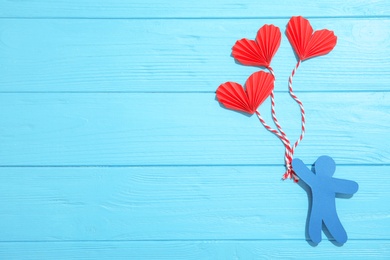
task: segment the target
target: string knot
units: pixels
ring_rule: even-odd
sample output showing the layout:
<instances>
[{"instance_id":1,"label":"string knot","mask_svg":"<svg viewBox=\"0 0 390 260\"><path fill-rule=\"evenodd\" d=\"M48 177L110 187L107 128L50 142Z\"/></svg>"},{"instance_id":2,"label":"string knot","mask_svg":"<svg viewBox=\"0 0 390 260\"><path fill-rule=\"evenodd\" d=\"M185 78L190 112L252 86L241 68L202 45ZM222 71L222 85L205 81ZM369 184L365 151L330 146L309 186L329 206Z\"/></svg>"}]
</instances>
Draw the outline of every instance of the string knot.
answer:
<instances>
[{"instance_id":1,"label":"string knot","mask_svg":"<svg viewBox=\"0 0 390 260\"><path fill-rule=\"evenodd\" d=\"M286 179L292 179L295 181L293 182L298 182L299 180L298 176L297 176L292 167L292 164L291 163L287 163L286 166L286 171L283 176L284 181Z\"/></svg>"}]
</instances>

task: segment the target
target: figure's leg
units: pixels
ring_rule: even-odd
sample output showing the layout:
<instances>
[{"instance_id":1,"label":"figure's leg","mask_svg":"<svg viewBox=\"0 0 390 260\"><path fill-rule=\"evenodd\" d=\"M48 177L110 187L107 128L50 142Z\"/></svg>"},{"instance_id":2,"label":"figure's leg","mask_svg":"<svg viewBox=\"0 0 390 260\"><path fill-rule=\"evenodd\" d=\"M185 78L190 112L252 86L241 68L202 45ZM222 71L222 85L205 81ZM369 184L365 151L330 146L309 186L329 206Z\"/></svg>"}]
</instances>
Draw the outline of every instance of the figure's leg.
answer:
<instances>
[{"instance_id":1,"label":"figure's leg","mask_svg":"<svg viewBox=\"0 0 390 260\"><path fill-rule=\"evenodd\" d=\"M309 222L308 231L310 238L313 242L317 244L321 242L322 238L321 239L322 225L322 215L317 203L313 199L312 203L312 207L311 209Z\"/></svg>"},{"instance_id":2,"label":"figure's leg","mask_svg":"<svg viewBox=\"0 0 390 260\"><path fill-rule=\"evenodd\" d=\"M324 222L328 230L333 237L338 243L343 244L347 241L348 237L347 238L347 234L338 217L336 210L333 214L328 214L328 215L324 217Z\"/></svg>"}]
</instances>

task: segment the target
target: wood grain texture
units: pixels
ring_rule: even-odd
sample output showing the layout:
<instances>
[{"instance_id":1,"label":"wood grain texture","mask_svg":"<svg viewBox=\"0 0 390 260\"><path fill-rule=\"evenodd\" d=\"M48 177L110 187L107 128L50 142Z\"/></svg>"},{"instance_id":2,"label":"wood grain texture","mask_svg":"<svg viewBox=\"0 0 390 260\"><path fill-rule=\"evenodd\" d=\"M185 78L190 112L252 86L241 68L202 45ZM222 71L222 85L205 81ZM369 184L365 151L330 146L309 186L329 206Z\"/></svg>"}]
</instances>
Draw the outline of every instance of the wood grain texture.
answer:
<instances>
[{"instance_id":1,"label":"wood grain texture","mask_svg":"<svg viewBox=\"0 0 390 260\"><path fill-rule=\"evenodd\" d=\"M0 241L38 241L139 240L266 239L291 239L300 240L305 247L305 225L308 207L307 193L298 185L290 181L280 181L281 167L273 166L252 167L248 166L223 167L99 167L81 168L77 167L61 168L0 168L0 204L2 209L0 213ZM338 214L348 233L350 239L390 239L390 204L386 202L390 194L388 183L390 166L338 166L335 177L356 180L360 185L360 190L350 199L337 199ZM328 243L324 235L324 244Z\"/></svg>"},{"instance_id":2,"label":"wood grain texture","mask_svg":"<svg viewBox=\"0 0 390 260\"><path fill-rule=\"evenodd\" d=\"M297 1L218 0L214 1L106 0L28 1L0 0L0 259L340 259L390 259L390 178L388 174L390 167L389 133L390 125L390 4L387 0ZM241 66L230 57L231 47L240 37L253 38L261 25L273 23L284 30L291 15L302 15L309 18L315 29L329 28L338 36L337 46L329 55L304 62L294 78L294 86L307 111L307 134L295 155L310 165L319 155L330 154L337 162L336 177L358 181L361 189L350 199L337 199L338 213L351 239L343 246L337 247L325 238L319 246L313 247L306 242L305 225L308 207L308 194L299 185L279 179L283 173L283 148L279 140L264 129L256 119L220 107L214 93L218 85L226 81L244 82L257 68ZM292 140L299 136L299 109L287 93L287 80L296 60L284 33L282 44L272 63L276 73L276 100L278 117ZM260 109L266 120L271 123L268 100Z\"/></svg>"},{"instance_id":3,"label":"wood grain texture","mask_svg":"<svg viewBox=\"0 0 390 260\"><path fill-rule=\"evenodd\" d=\"M328 260L333 258L338 259L350 259L354 260L359 259L363 260L370 259L387 259L390 255L390 245L389 241L376 241L368 240L350 241L342 247L336 247L330 243L324 243L317 247L313 248L302 242L293 240L265 241L154 241L130 242L69 242L47 243L43 242L9 243L0 243L0 258L13 260L16 259L36 260L47 259L119 259L185 259L192 260L207 259L214 260L237 259L320 259Z\"/></svg>"},{"instance_id":4,"label":"wood grain texture","mask_svg":"<svg viewBox=\"0 0 390 260\"><path fill-rule=\"evenodd\" d=\"M55 17L70 18L74 17L93 18L187 18L206 18L231 17L235 18L260 17L284 17L296 14L313 17L320 17L327 16L331 17L366 16L374 16L389 15L389 10L388 3L384 0L378 0L369 2L360 0L350 0L344 1L328 0L312 1L298 0L286 8L286 1L280 0L265 2L261 2L254 0L246 0L237 2L233 0L224 0L208 1L204 0L192 1L171 1L151 0L143 1L137 0L133 1L113 0L84 0L52 1L48 0L30 1L14 1L0 0L0 17L30 17L34 18L47 17Z\"/></svg>"},{"instance_id":5,"label":"wood grain texture","mask_svg":"<svg viewBox=\"0 0 390 260\"><path fill-rule=\"evenodd\" d=\"M244 83L248 76L258 68L238 65L230 55L233 44L240 38L254 38L257 31L263 24L272 22L283 31L289 19L265 19L241 20L212 19L168 20L110 20L70 19L56 20L2 19L0 25L0 92L100 92L104 91L147 92L192 92L201 91L214 92L221 83L228 81ZM334 30L338 38L338 45L329 55L305 61L294 78L295 91L388 91L390 83L390 21L386 19L361 19L315 19L311 21L315 29L328 28ZM277 76L276 91L287 92L287 80L296 62L293 52L284 34L282 44L272 63Z\"/></svg>"},{"instance_id":6,"label":"wood grain texture","mask_svg":"<svg viewBox=\"0 0 390 260\"><path fill-rule=\"evenodd\" d=\"M272 134L266 131L255 116L250 117L222 108L215 99L215 94L203 93L139 93L63 94L1 94L0 101L2 108L0 119L0 165L171 165L176 165L273 164L282 165L284 152L282 143ZM320 155L329 154L333 156L338 164L390 164L390 157L388 133L390 121L390 92L376 93L301 93L300 97L307 110L307 135L296 151L296 156L304 158L313 163ZM300 123L299 108L288 95L276 95L277 104L282 104L277 109L280 121L292 140L299 137ZM270 105L268 101L260 107L265 117L270 123Z\"/></svg>"}]
</instances>

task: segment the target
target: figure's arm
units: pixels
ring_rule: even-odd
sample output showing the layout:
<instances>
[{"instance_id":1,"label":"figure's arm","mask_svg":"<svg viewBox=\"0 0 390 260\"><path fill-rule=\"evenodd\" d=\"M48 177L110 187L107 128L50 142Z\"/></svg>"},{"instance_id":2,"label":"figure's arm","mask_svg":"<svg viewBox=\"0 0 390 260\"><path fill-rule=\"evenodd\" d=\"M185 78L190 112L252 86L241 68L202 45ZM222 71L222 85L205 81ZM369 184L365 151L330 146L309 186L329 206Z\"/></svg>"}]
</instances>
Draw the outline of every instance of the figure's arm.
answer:
<instances>
[{"instance_id":1,"label":"figure's arm","mask_svg":"<svg viewBox=\"0 0 390 260\"><path fill-rule=\"evenodd\" d=\"M357 183L353 181L343 179L339 179L333 178L332 180L335 193L339 193L351 195L357 192L358 190L358 183Z\"/></svg>"},{"instance_id":2,"label":"figure's arm","mask_svg":"<svg viewBox=\"0 0 390 260\"><path fill-rule=\"evenodd\" d=\"M298 175L298 177L308 184L309 185L311 184L315 177L313 172L309 169L306 166L300 159L293 159L292 164L294 172Z\"/></svg>"}]
</instances>

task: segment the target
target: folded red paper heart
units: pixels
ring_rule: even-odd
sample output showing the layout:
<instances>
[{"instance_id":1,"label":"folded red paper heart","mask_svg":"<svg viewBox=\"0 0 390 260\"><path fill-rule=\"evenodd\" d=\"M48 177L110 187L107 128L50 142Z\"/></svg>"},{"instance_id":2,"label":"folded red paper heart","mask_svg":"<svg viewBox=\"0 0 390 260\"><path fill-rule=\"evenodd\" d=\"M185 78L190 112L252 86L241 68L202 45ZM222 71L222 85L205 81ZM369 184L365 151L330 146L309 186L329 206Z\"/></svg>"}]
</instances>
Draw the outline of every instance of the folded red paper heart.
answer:
<instances>
[{"instance_id":1,"label":"folded red paper heart","mask_svg":"<svg viewBox=\"0 0 390 260\"><path fill-rule=\"evenodd\" d=\"M281 38L281 33L279 28L273 25L264 25L259 29L256 37L256 41L244 38L236 42L232 49L232 53L233 57L241 63L245 65L252 66L260 66L269 67L272 59L275 54L280 46Z\"/></svg>"},{"instance_id":2,"label":"folded red paper heart","mask_svg":"<svg viewBox=\"0 0 390 260\"><path fill-rule=\"evenodd\" d=\"M240 84L233 82L225 82L219 86L216 92L217 99L221 103L227 108L234 110L241 111L250 114L254 114L258 108L271 93L274 87L274 79L272 75L263 71L259 71L252 74L247 80L245 85L246 89L244 89Z\"/></svg>"},{"instance_id":3,"label":"folded red paper heart","mask_svg":"<svg viewBox=\"0 0 390 260\"><path fill-rule=\"evenodd\" d=\"M308 20L300 16L290 18L286 31L286 35L300 60L303 61L312 58L312 57L324 55L330 52L336 45L337 39L333 32L326 29L318 30L313 33L313 29Z\"/></svg>"}]
</instances>

